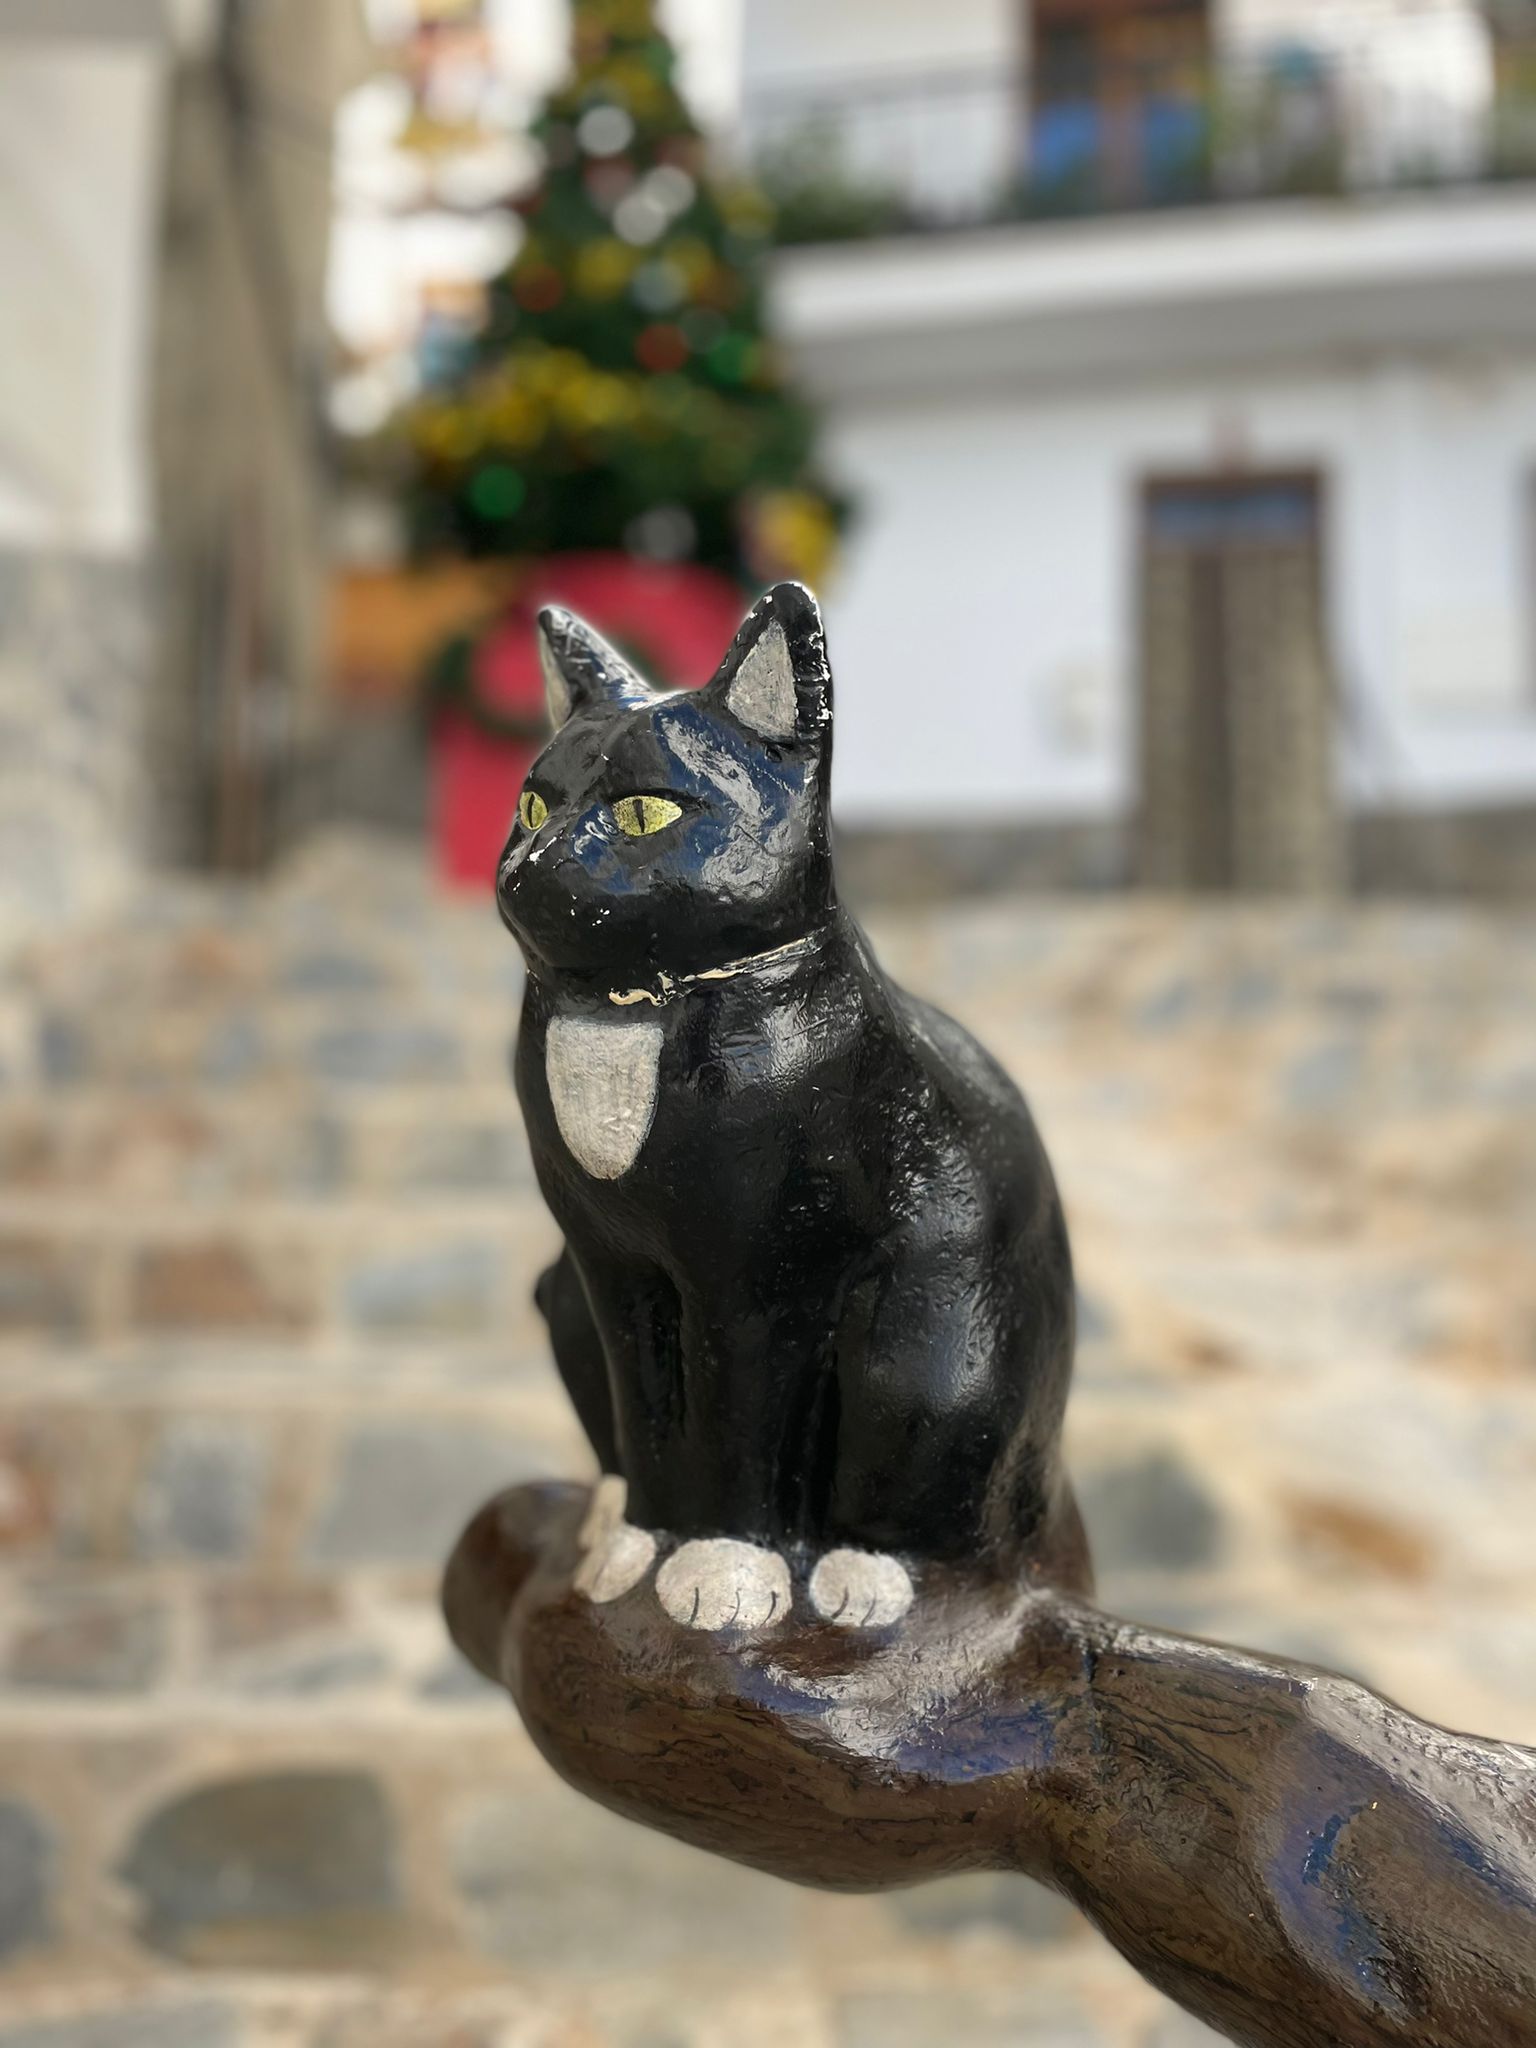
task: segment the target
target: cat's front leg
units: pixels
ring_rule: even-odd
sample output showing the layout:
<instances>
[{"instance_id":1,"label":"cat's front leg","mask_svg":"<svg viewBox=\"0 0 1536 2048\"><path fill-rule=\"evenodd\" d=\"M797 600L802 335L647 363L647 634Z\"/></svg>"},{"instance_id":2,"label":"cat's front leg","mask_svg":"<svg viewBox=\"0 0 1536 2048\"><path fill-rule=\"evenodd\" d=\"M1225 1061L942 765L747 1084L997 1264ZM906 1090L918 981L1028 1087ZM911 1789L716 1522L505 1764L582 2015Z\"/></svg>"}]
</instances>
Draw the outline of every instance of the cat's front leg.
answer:
<instances>
[{"instance_id":1,"label":"cat's front leg","mask_svg":"<svg viewBox=\"0 0 1536 2048\"><path fill-rule=\"evenodd\" d=\"M983 1342L990 1334L975 1305L986 1298L986 1245L973 1246L971 1272L953 1250L938 1265L922 1246L897 1236L884 1245L882 1266L849 1294L840 1331L837 1435L825 1529L835 1548L821 1559L810 1579L810 1601L820 1617L841 1627L885 1627L901 1619L913 1602L913 1583L897 1552L927 1559L979 1555L987 1543L987 1494L1001 1446L1009 1445L1018 1431L1025 1376L999 1368L1000 1344Z\"/></svg>"},{"instance_id":2,"label":"cat's front leg","mask_svg":"<svg viewBox=\"0 0 1536 2048\"><path fill-rule=\"evenodd\" d=\"M787 1619L794 1599L789 1566L774 1541L782 1525L780 1470L786 1436L783 1377L761 1353L763 1325L745 1312L721 1325L681 1289L659 1274L652 1285L672 1311L659 1318L645 1298L613 1304L616 1328L610 1345L621 1457L629 1480L629 1512L638 1524L677 1544L658 1570L654 1591L665 1613L681 1627L711 1631L765 1628ZM748 1289L714 1265L712 1294L737 1305L749 1301Z\"/></svg>"},{"instance_id":3,"label":"cat's front leg","mask_svg":"<svg viewBox=\"0 0 1536 2048\"><path fill-rule=\"evenodd\" d=\"M655 1269L625 1269L610 1261L590 1260L587 1289L609 1362L617 1425L615 1463L623 1462L628 1479L609 1473L598 1484L579 1537L583 1553L575 1588L599 1604L619 1599L644 1580L659 1552L656 1530L733 1526L721 1493L724 1447L734 1440L724 1419L700 1441L688 1432L678 1298L667 1277ZM706 1630L759 1628L787 1618L793 1599L788 1567L778 1553L754 1543L714 1535L685 1541L661 1565L654 1592L668 1615L681 1626Z\"/></svg>"},{"instance_id":4,"label":"cat's front leg","mask_svg":"<svg viewBox=\"0 0 1536 2048\"><path fill-rule=\"evenodd\" d=\"M580 1272L569 1247L540 1277L535 1290L535 1301L547 1325L557 1368L604 1473L618 1472L614 1417L607 1356Z\"/></svg>"}]
</instances>

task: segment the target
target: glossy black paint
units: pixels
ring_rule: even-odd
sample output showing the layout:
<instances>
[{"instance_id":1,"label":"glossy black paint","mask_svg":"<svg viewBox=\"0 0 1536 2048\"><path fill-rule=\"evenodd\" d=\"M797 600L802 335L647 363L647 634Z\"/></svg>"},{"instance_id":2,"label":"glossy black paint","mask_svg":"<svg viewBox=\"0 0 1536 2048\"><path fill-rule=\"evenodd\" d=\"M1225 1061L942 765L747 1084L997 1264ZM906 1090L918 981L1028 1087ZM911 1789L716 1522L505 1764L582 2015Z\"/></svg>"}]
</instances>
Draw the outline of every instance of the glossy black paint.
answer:
<instances>
[{"instance_id":1,"label":"glossy black paint","mask_svg":"<svg viewBox=\"0 0 1536 2048\"><path fill-rule=\"evenodd\" d=\"M546 645L571 712L529 775L549 814L535 833L515 825L499 872L498 905L529 966L515 1072L540 1184L567 1246L538 1289L561 1371L604 1468L627 1478L631 1521L684 1536L728 1534L791 1548L847 1544L935 1559L1040 1550L1076 1520L1057 1452L1074 1342L1071 1254L1051 1171L1024 1101L1005 1074L954 1021L892 985L837 897L829 818L833 693L817 605L799 585L781 585L755 606L709 687L695 694L655 696L576 620L545 614ZM567 1149L551 1098L545 1051L555 1017L661 1026L654 1117L634 1163L614 1179L594 1179ZM781 627L794 682L793 732L775 740L728 702L734 678ZM670 798L682 816L652 836L625 838L610 806L633 793Z\"/></svg>"}]
</instances>

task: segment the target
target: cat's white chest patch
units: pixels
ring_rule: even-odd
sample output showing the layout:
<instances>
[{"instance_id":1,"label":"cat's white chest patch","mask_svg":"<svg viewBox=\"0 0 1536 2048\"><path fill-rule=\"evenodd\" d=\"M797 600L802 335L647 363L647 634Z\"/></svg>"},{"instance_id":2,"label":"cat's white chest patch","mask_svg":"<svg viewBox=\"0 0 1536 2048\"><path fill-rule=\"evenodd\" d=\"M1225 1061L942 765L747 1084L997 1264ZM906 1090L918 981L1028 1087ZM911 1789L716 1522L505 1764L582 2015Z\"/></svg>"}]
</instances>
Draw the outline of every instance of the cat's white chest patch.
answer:
<instances>
[{"instance_id":1,"label":"cat's white chest patch","mask_svg":"<svg viewBox=\"0 0 1536 2048\"><path fill-rule=\"evenodd\" d=\"M559 1131L573 1158L594 1178L619 1179L634 1163L649 1133L655 1113L663 1032L659 1021L642 1019L609 1022L582 1016L556 1016L549 1022L546 1038L546 1080Z\"/></svg>"}]
</instances>

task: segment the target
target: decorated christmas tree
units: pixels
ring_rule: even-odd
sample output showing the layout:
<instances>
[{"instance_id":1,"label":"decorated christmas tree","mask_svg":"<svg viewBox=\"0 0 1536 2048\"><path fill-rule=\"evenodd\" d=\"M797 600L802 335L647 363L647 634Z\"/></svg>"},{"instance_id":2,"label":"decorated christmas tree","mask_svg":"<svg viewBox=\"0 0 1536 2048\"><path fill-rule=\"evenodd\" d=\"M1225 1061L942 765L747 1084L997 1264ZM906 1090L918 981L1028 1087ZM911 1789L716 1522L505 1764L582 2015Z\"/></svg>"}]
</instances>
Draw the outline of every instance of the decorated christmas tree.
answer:
<instances>
[{"instance_id":1,"label":"decorated christmas tree","mask_svg":"<svg viewBox=\"0 0 1536 2048\"><path fill-rule=\"evenodd\" d=\"M544 158L540 180L518 203L526 233L511 268L493 285L487 319L460 377L414 407L409 424L415 465L411 507L415 537L422 550L539 557L598 550L711 566L751 585L789 574L817 582L828 567L844 509L815 466L815 417L789 387L780 353L765 330L763 292L772 221L764 199L748 185L710 171L702 139L674 83L674 50L656 24L652 0L574 0L574 73L546 105L532 132Z\"/></svg>"}]
</instances>

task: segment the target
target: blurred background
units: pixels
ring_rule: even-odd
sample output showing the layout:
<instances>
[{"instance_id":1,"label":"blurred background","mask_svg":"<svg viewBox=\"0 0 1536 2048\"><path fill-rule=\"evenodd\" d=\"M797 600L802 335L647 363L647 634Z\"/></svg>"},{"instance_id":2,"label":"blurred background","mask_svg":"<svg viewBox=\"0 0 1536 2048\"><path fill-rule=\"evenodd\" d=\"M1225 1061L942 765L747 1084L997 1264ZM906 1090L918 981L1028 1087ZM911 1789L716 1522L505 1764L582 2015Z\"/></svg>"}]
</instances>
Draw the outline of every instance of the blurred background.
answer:
<instances>
[{"instance_id":1,"label":"blurred background","mask_svg":"<svg viewBox=\"0 0 1536 2048\"><path fill-rule=\"evenodd\" d=\"M435 1575L462 1521L503 1483L588 1468L528 1298L551 1247L505 1070L521 975L488 882L543 716L528 625L546 597L573 604L668 685L704 681L754 593L791 574L824 596L838 687L838 808L846 884L893 972L968 1021L1029 1090L1062 1178L1080 1260L1083 1339L1070 1445L1111 1609L1347 1669L1432 1718L1531 1743L1536 1733L1536 4L1526 0L172 0L0 1L0 2048L1191 2048L1211 2038L1143 1986L1065 1906L1018 1880L972 1878L880 1900L822 1900L700 1858L566 1795L441 1634Z\"/></svg>"}]
</instances>

